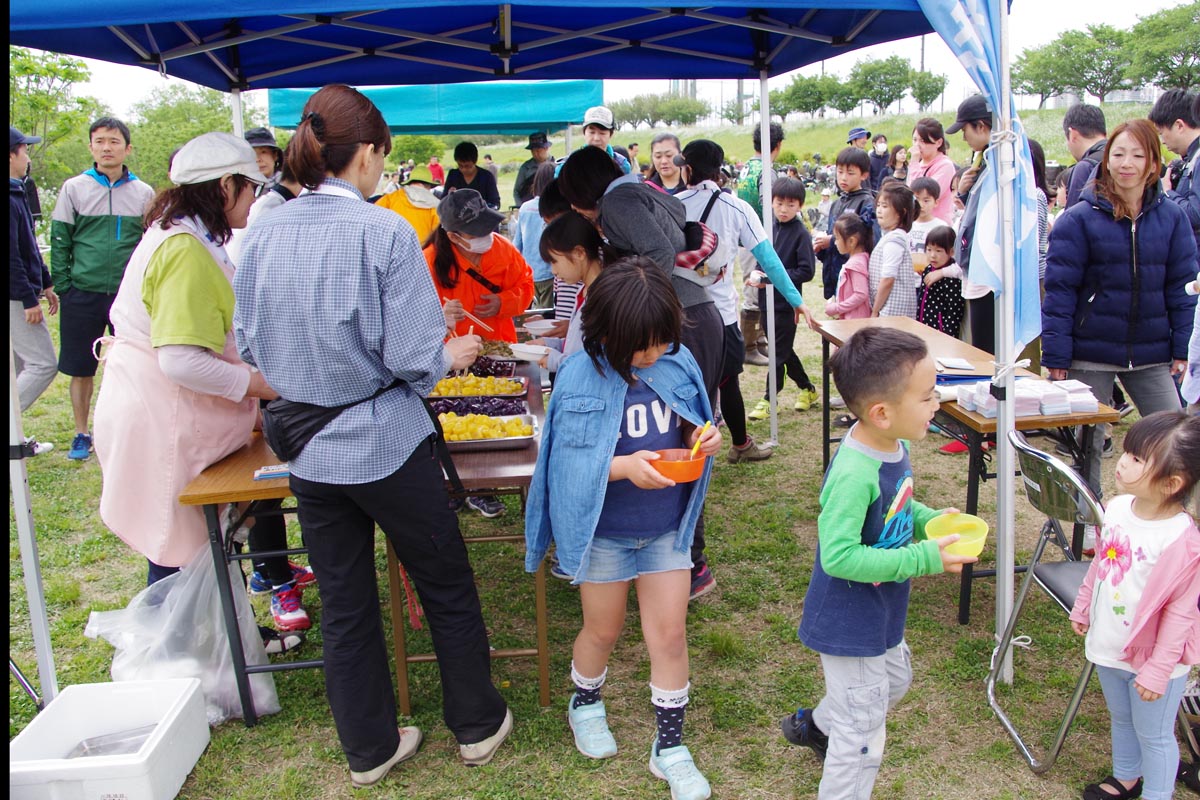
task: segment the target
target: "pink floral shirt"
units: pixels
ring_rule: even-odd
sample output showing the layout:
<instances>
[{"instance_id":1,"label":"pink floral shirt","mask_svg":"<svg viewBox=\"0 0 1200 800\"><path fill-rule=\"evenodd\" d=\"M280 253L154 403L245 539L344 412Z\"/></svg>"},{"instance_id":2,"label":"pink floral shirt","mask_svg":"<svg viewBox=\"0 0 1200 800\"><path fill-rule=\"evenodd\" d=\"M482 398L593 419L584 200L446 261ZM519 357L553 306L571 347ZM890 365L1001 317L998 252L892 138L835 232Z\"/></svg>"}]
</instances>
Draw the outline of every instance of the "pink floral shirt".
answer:
<instances>
[{"instance_id":1,"label":"pink floral shirt","mask_svg":"<svg viewBox=\"0 0 1200 800\"><path fill-rule=\"evenodd\" d=\"M1090 611L1090 626L1086 640L1086 657L1095 664L1133 672L1138 671L1121 657L1129 641L1131 630L1140 602L1161 554L1191 526L1191 520L1183 513L1164 520L1143 520L1134 513L1132 495L1121 495L1111 500L1106 508L1103 528L1096 546L1095 564L1096 574ZM1187 673L1188 667L1177 663L1171 673L1171 679Z\"/></svg>"}]
</instances>

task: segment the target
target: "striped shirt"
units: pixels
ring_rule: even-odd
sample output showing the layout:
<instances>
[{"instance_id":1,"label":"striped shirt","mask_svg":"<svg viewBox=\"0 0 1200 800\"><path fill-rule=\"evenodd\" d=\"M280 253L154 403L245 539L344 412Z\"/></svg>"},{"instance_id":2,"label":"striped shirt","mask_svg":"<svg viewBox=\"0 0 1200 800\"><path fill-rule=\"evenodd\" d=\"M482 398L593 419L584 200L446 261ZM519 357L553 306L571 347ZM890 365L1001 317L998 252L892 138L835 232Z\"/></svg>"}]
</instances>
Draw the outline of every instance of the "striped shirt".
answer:
<instances>
[{"instance_id":1,"label":"striped shirt","mask_svg":"<svg viewBox=\"0 0 1200 800\"><path fill-rule=\"evenodd\" d=\"M394 212L366 203L356 187L337 179L326 179L315 193L303 195L265 216L245 236L234 284L237 301L233 328L242 359L260 369L268 383L288 400L330 407L361 401L398 379L403 383L373 400L351 407L326 426L291 463L292 473L306 480L336 484L357 484L383 479L397 470L433 429L421 400L443 374L444 319L434 286L412 227Z\"/></svg>"}]
</instances>

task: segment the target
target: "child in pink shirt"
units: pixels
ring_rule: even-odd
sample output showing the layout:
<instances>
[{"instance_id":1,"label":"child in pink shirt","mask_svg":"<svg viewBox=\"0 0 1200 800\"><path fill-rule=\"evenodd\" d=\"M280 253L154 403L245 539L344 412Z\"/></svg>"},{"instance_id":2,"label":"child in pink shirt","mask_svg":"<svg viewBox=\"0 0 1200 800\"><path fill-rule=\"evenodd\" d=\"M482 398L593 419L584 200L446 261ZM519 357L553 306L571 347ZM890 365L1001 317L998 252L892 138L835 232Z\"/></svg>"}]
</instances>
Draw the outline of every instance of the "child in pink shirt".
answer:
<instances>
[{"instance_id":1,"label":"child in pink shirt","mask_svg":"<svg viewBox=\"0 0 1200 800\"><path fill-rule=\"evenodd\" d=\"M852 319L867 318L872 314L869 296L869 254L873 244L872 229L855 213L844 213L834 223L834 243L838 251L848 257L839 274L835 296L826 301L825 314L834 319Z\"/></svg>"}]
</instances>

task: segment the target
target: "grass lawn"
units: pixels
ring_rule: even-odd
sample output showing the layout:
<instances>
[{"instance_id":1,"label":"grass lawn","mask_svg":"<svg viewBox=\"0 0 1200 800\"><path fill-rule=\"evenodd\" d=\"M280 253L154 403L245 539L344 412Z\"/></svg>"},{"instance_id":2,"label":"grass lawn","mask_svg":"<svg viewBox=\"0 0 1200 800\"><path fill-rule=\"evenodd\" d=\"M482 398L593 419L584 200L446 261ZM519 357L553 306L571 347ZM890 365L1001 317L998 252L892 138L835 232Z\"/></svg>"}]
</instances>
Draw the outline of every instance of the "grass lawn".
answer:
<instances>
[{"instance_id":1,"label":"grass lawn","mask_svg":"<svg viewBox=\"0 0 1200 800\"><path fill-rule=\"evenodd\" d=\"M792 411L796 389L789 384L780 397L781 443L771 461L734 466L718 458L707 506L709 557L719 588L690 608L689 641L693 690L685 738L719 798L814 798L821 768L811 752L788 747L776 727L780 717L819 698L822 686L818 656L798 643L795 632L813 563L821 470L820 411ZM276 675L283 711L249 730L235 719L213 730L212 742L181 792L183 798L485 798L489 800L545 798L665 798L669 791L645 767L655 722L648 695L649 664L632 602L626 631L613 656L605 697L620 753L608 762L592 762L575 752L565 720L571 644L581 622L576 589L552 578L549 586L552 706L538 707L536 664L531 660L494 662L493 677L514 711L517 727L491 766L466 769L443 722L436 666L427 663L411 667L414 716L401 722L421 726L427 737L420 753L373 789L353 792L317 671L305 670ZM1088 694L1057 767L1037 778L1025 767L988 709L983 686L993 641L993 580L977 581L970 626L956 625L957 576L915 579L907 627L916 673L909 696L888 717L888 745L874 796L896 798L1063 800L1109 773L1108 719L1097 684ZM146 563L104 528L97 513L102 474L95 459L76 464L65 456L72 430L66 378L61 376L24 417L25 433L56 443L56 450L27 463L59 681L63 685L109 680L112 647L82 635L90 611L123 607L144 584ZM1007 706L1023 730L1043 731L1046 744L1082 662L1082 642L1072 634L1064 615L1037 593L1020 632L1032 636L1032 648L1016 653L1018 701L1004 689ZM472 557L493 646L502 647L533 641L532 579L522 571L521 548L491 544L472 547ZM917 498L935 507L964 504L966 458L936 453L946 440L935 435L913 446ZM36 669L16 529L10 512L10 656L36 681ZM510 496L506 515L490 522L464 510L460 519L466 535L521 530L519 506ZM1018 500L1017 561L1028 559L1040 522L1021 496ZM28 724L35 710L14 680L10 680L10 739ZM797 348L811 376L820 377L820 345L814 334L800 334ZM742 379L750 407L764 387L765 368L750 367ZM986 482L981 491L981 515L995 521L995 482ZM319 653L319 630L292 656L301 660ZM304 601L316 624L322 615L318 592L309 590ZM410 634L411 652L429 651L428 631ZM383 545L379 546L381 602L386 602ZM1111 493L1113 460L1103 461L1107 488ZM265 601L254 601L261 620L270 621ZM807 298L819 306L820 287L808 286ZM755 422L750 431L765 439L767 422ZM1126 423L1115 427L1119 445Z\"/></svg>"}]
</instances>

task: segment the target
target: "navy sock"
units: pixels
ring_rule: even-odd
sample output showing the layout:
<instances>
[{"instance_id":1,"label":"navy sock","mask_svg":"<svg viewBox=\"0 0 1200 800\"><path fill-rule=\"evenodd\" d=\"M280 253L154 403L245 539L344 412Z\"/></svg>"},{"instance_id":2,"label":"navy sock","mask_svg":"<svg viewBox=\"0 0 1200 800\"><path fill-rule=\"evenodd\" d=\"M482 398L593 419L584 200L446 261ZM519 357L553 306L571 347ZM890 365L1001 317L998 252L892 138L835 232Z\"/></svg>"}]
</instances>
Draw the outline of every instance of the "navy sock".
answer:
<instances>
[{"instance_id":1,"label":"navy sock","mask_svg":"<svg viewBox=\"0 0 1200 800\"><path fill-rule=\"evenodd\" d=\"M572 703L572 708L577 708L592 705L601 701L601 688L590 689L586 689L576 686L575 693Z\"/></svg>"},{"instance_id":2,"label":"navy sock","mask_svg":"<svg viewBox=\"0 0 1200 800\"><path fill-rule=\"evenodd\" d=\"M679 746L682 742L683 725L685 720L686 706L682 706L675 708L670 708L654 705L657 725L657 745L659 751L670 748Z\"/></svg>"}]
</instances>

